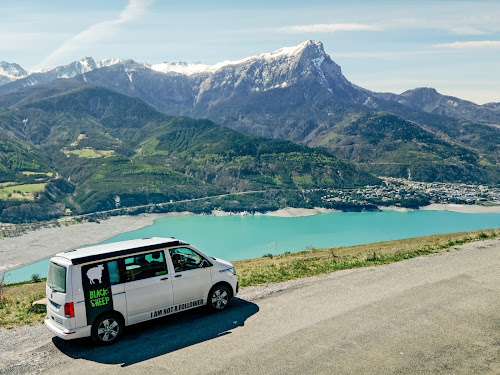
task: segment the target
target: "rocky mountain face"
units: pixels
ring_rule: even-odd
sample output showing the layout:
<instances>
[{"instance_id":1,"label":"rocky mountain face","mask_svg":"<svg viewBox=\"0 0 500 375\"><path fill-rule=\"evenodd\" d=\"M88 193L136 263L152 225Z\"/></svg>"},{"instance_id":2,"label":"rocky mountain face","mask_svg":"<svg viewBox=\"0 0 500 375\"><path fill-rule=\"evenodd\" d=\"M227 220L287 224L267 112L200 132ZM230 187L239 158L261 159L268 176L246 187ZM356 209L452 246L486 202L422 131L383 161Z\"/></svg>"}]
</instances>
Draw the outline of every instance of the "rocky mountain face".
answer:
<instances>
[{"instance_id":1,"label":"rocky mountain face","mask_svg":"<svg viewBox=\"0 0 500 375\"><path fill-rule=\"evenodd\" d=\"M0 85L2 85L26 77L29 73L20 66L18 64L5 62L6 61L0 61Z\"/></svg>"},{"instance_id":2,"label":"rocky mountain face","mask_svg":"<svg viewBox=\"0 0 500 375\"><path fill-rule=\"evenodd\" d=\"M257 98L272 90L278 90L284 101L291 99L294 104L300 103L300 98L290 98L286 90L298 86L300 90L293 90L292 96L303 96L308 105L314 104L320 94L329 95L332 101L358 105L374 110L389 110L396 103L417 111L469 121L490 124L500 124L499 103L480 105L453 97L442 95L432 88L419 88L407 91L399 95L388 93L375 93L352 84L342 75L341 68L325 53L322 43L309 40L297 46L283 48L271 53L265 53L236 61L226 61L210 66L197 63L192 64L167 62L159 64L138 63L132 60L113 59L100 61L89 57L51 70L29 73L16 64L0 62L0 94L62 78L73 78L102 85L127 95L140 98L164 113L175 115L187 115L197 117L207 117L235 128L245 128L243 119L234 123L234 117L227 122L218 112L228 112L226 106L234 106L240 109L242 100L261 102Z\"/></svg>"},{"instance_id":3,"label":"rocky mountain face","mask_svg":"<svg viewBox=\"0 0 500 375\"><path fill-rule=\"evenodd\" d=\"M500 111L500 102L491 102L493 103L488 103L483 105L483 107L487 108L493 111Z\"/></svg>"},{"instance_id":4,"label":"rocky mountain face","mask_svg":"<svg viewBox=\"0 0 500 375\"><path fill-rule=\"evenodd\" d=\"M472 102L460 99L455 97L443 95L439 93L433 88L419 88L406 91L399 95L393 94L375 94L379 97L396 102L415 109L429 113L439 115L481 123L490 124L500 124L500 114L495 111L499 108L498 103L492 103L484 105L478 105Z\"/></svg>"},{"instance_id":5,"label":"rocky mountain face","mask_svg":"<svg viewBox=\"0 0 500 375\"><path fill-rule=\"evenodd\" d=\"M0 93L12 92L22 87L38 84L61 78L71 78L79 75L76 79L100 84L123 93L138 97L153 105L163 112L174 114L201 114L237 95L267 92L274 89L290 87L297 84L318 85L335 96L357 101L367 97L365 93L350 83L341 73L341 69L324 51L322 42L307 41L295 47L283 48L277 51L251 57L238 61L228 61L211 66L199 64L167 63L152 65L145 63L138 63L131 60L117 60L97 61L90 57L44 72L34 73L0 89Z\"/></svg>"},{"instance_id":6,"label":"rocky mountain face","mask_svg":"<svg viewBox=\"0 0 500 375\"><path fill-rule=\"evenodd\" d=\"M22 88L45 83L58 79L63 79L72 78L78 75L97 69L113 65L121 62L122 60L117 59L101 60L103 61L96 60L91 57L86 57L81 60L73 62L67 65L57 67L51 70L44 70L37 72L29 73L16 64L5 63L6 67L10 66L9 72L12 72L10 76L11 80L2 82L2 70L4 62L0 63L0 93L12 92Z\"/></svg>"}]
</instances>

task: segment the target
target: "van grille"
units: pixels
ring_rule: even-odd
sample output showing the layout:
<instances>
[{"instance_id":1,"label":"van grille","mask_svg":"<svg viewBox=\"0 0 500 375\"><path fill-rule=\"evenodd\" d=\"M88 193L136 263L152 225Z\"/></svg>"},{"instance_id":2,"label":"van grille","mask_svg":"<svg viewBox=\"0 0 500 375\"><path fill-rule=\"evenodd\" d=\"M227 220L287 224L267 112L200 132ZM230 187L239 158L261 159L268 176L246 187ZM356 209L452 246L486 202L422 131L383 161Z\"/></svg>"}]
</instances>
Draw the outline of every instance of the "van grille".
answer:
<instances>
[{"instance_id":1,"label":"van grille","mask_svg":"<svg viewBox=\"0 0 500 375\"><path fill-rule=\"evenodd\" d=\"M56 317L54 317L55 322L59 324L59 325L63 325L63 321L62 318Z\"/></svg>"},{"instance_id":2,"label":"van grille","mask_svg":"<svg viewBox=\"0 0 500 375\"><path fill-rule=\"evenodd\" d=\"M57 309L58 309L62 306L58 304L49 299L48 300L52 306L53 306Z\"/></svg>"}]
</instances>

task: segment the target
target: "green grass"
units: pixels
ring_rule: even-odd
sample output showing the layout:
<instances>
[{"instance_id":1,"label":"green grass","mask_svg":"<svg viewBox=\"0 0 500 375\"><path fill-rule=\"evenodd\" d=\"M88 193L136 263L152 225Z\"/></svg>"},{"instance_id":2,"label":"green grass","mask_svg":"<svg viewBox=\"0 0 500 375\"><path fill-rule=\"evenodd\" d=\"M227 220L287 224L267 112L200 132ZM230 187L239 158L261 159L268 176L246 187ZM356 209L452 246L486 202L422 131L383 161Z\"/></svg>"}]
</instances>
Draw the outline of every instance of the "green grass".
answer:
<instances>
[{"instance_id":1,"label":"green grass","mask_svg":"<svg viewBox=\"0 0 500 375\"><path fill-rule=\"evenodd\" d=\"M7 200L34 200L34 193L40 192L44 190L46 185L45 183L40 183L38 184L34 184L14 185L6 186L0 189L0 199Z\"/></svg>"},{"instance_id":2,"label":"green grass","mask_svg":"<svg viewBox=\"0 0 500 375\"><path fill-rule=\"evenodd\" d=\"M35 284L31 283L22 283L10 285L4 287L4 293L0 298L0 327L9 329L19 326L39 324L43 322L46 312L44 307L33 308L32 303L45 297L45 280Z\"/></svg>"},{"instance_id":3,"label":"green grass","mask_svg":"<svg viewBox=\"0 0 500 375\"><path fill-rule=\"evenodd\" d=\"M494 206L498 206L498 204L493 202L483 202L482 205L487 207Z\"/></svg>"},{"instance_id":4,"label":"green grass","mask_svg":"<svg viewBox=\"0 0 500 375\"><path fill-rule=\"evenodd\" d=\"M492 238L500 237L500 229L438 235L348 247L320 249L312 249L297 253L289 253L278 256L265 256L260 258L233 262L239 276L240 286L262 285L318 275L346 269L386 264L429 254L449 251L454 247L465 243Z\"/></svg>"},{"instance_id":5,"label":"green grass","mask_svg":"<svg viewBox=\"0 0 500 375\"><path fill-rule=\"evenodd\" d=\"M112 150L95 150L91 148L83 148L85 149L75 150L63 150L63 151L66 155L70 155L71 154L76 155L80 158L85 158L90 159L94 158L107 157L114 155L114 151Z\"/></svg>"},{"instance_id":6,"label":"green grass","mask_svg":"<svg viewBox=\"0 0 500 375\"><path fill-rule=\"evenodd\" d=\"M45 175L52 178L53 174L52 172L39 172L27 171L23 171L22 174L27 175Z\"/></svg>"},{"instance_id":7,"label":"green grass","mask_svg":"<svg viewBox=\"0 0 500 375\"><path fill-rule=\"evenodd\" d=\"M457 246L467 243L500 237L500 229L438 235L348 247L317 249L311 249L297 253L287 253L277 256L266 255L261 258L252 259L233 262L238 274L240 286L245 287L255 285L263 285L295 279L330 273L335 271L372 266L378 266L430 254L448 252L453 250ZM26 282L3 286L3 295L0 299L0 328L12 328L18 326L38 324L42 322L46 313L44 308L32 308L32 302L45 297L45 282L38 283Z\"/></svg>"}]
</instances>

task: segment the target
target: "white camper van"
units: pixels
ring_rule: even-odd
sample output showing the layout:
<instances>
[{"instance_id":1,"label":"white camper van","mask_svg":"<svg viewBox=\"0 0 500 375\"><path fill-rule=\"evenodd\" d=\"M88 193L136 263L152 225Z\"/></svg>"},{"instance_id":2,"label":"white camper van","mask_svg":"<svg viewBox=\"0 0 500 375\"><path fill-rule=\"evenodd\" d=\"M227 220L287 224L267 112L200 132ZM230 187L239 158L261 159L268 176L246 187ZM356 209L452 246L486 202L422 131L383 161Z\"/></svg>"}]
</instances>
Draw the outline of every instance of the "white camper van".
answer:
<instances>
[{"instance_id":1,"label":"white camper van","mask_svg":"<svg viewBox=\"0 0 500 375\"><path fill-rule=\"evenodd\" d=\"M58 253L50 261L46 287L47 305L46 327L60 338L67 340L90 336L99 344L111 344L119 340L125 326L205 305L216 311L226 309L238 291L238 282L235 270L231 263L208 256L185 242L172 238L148 238L100 245Z\"/></svg>"}]
</instances>

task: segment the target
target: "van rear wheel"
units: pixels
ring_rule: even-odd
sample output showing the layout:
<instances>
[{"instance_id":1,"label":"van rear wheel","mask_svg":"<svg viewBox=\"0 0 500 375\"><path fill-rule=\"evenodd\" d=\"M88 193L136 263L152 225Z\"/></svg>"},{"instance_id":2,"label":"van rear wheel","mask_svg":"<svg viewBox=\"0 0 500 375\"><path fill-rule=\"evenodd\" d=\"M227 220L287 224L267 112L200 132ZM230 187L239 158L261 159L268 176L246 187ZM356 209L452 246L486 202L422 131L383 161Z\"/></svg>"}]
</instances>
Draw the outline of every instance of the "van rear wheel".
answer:
<instances>
[{"instance_id":1,"label":"van rear wheel","mask_svg":"<svg viewBox=\"0 0 500 375\"><path fill-rule=\"evenodd\" d=\"M111 313L107 313L97 318L95 322L93 323L91 332L91 336L94 341L95 342L100 345L109 345L118 342L123 332L124 325L121 318L115 314Z\"/></svg>"},{"instance_id":2,"label":"van rear wheel","mask_svg":"<svg viewBox=\"0 0 500 375\"><path fill-rule=\"evenodd\" d=\"M222 285L215 285L211 290L209 294L207 303L210 310L215 311L221 311L226 309L229 305L232 299L232 294L230 290L226 286Z\"/></svg>"}]
</instances>

